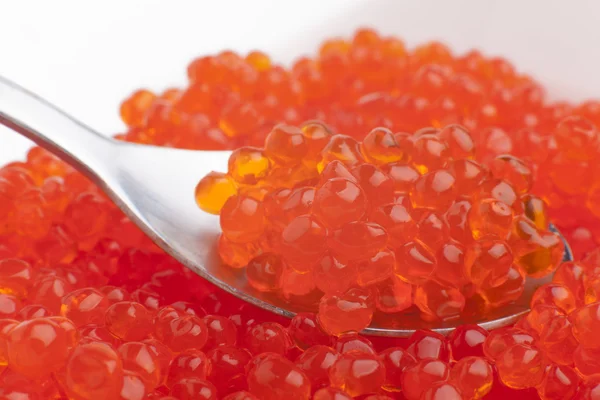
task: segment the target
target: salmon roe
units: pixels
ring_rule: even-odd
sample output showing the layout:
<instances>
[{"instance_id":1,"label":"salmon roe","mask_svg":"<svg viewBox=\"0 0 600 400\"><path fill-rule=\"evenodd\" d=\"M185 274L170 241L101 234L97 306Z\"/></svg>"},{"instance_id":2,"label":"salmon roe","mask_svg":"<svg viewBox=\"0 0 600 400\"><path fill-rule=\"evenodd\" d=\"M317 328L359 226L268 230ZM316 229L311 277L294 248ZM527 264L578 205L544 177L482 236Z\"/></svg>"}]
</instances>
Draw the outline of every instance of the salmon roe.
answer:
<instances>
[{"instance_id":1,"label":"salmon roe","mask_svg":"<svg viewBox=\"0 0 600 400\"><path fill-rule=\"evenodd\" d=\"M120 106L127 131L116 138L137 143L195 149L234 149L227 171L210 173L196 188L195 197L203 211L221 215L223 232L217 248L226 265L244 270L253 287L303 304L307 310L289 321L242 302L207 283L159 250L90 181L41 148L31 148L26 160L0 167L0 399L113 399L136 400L210 399L245 400L289 398L327 400L355 399L596 399L600 390L600 247L600 189L594 179L598 172L600 103L552 103L545 99L544 88L501 58L488 58L475 50L459 56L437 41L410 49L400 40L363 28L350 39L326 40L314 57L300 59L288 68L273 63L265 53L253 52L245 56L228 51L194 60L188 67L189 86L157 93L139 89ZM489 331L475 325L462 325L446 337L430 331L417 331L409 339L366 337L357 332L376 318L401 319L418 309L426 320L452 320L483 306L483 315L520 297L525 278L547 276L554 272L552 282L541 286L532 298L531 311L513 326ZM576 261L561 263L562 243L547 227L554 221L574 250Z\"/></svg>"},{"instance_id":2,"label":"salmon roe","mask_svg":"<svg viewBox=\"0 0 600 400\"><path fill-rule=\"evenodd\" d=\"M544 277L556 269L563 258L564 246L559 236L549 230L544 202L529 192L532 185L532 172L527 162L514 156L498 155L485 162L489 152L477 155L474 135L461 125L422 129L410 134L402 133L400 142L390 129L382 127L370 131L362 142L341 134L331 135L320 147L301 154L318 162L290 161L288 145L305 143L304 128L318 126L326 133L333 129L313 120L298 127L279 125L267 136L264 149L244 147L232 154L229 164L240 170L249 169L254 161L238 162L238 153L264 153L265 163L275 169L285 166L294 169L285 179L277 174L264 174L253 183L239 183L238 192L227 199L220 213L222 241L239 247L238 257L249 260L246 269L247 282L258 291L274 293L287 300L286 292L294 289L294 283L285 283L286 271L292 270L307 277L297 283L311 288L302 304L318 312L318 321L326 333L337 335L366 328L376 314L389 314L388 319L402 318L401 312L413 313L416 307L425 320L444 321L460 318L468 304L483 299L487 312L512 302L522 294L526 277ZM226 265L231 258L230 247L220 247L219 252ZM211 186L215 172L200 181L199 187ZM263 188L255 197L240 193L250 188ZM241 172L230 169L223 179L233 178ZM464 207L462 219L454 217ZM244 267L236 262L231 267Z\"/></svg>"}]
</instances>

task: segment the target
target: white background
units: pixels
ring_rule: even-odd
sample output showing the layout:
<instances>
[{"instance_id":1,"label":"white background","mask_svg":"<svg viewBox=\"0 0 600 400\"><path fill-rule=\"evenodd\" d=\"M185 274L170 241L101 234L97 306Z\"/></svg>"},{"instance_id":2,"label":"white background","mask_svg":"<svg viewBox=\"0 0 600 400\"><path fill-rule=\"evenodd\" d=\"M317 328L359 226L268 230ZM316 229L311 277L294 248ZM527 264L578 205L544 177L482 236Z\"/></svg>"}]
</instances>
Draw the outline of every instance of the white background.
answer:
<instances>
[{"instance_id":1,"label":"white background","mask_svg":"<svg viewBox=\"0 0 600 400\"><path fill-rule=\"evenodd\" d=\"M254 49L265 50L278 61L286 63L298 55L312 53L323 38L332 35L348 35L361 24L377 27L382 33L400 35L410 46L431 39L441 39L458 52L476 47L491 55L504 55L513 60L520 70L530 73L548 86L553 97L577 100L600 96L600 0L526 0L301 0L178 1L174 0L56 0L50 1L0 0L0 74L36 92L96 129L110 135L124 129L118 118L118 103L135 88L146 87L158 90L185 83L185 66L194 57L227 49L245 52ZM0 128L0 162L21 157L28 143L13 133Z\"/></svg>"}]
</instances>

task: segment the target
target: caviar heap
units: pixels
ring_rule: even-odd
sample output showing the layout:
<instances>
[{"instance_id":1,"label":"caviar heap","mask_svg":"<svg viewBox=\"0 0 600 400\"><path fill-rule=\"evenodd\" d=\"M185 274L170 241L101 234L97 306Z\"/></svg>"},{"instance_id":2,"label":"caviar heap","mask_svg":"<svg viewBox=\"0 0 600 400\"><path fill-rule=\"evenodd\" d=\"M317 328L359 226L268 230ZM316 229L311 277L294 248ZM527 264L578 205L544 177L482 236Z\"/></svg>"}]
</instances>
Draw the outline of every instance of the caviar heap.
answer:
<instances>
[{"instance_id":1,"label":"caviar heap","mask_svg":"<svg viewBox=\"0 0 600 400\"><path fill-rule=\"evenodd\" d=\"M600 145L593 125L600 126L600 101L591 101L579 104L547 101L544 87L528 76L521 74L505 59L486 57L476 50L455 56L449 48L438 42L425 43L409 50L399 38L380 36L377 32L366 29L357 32L351 40L333 39L324 42L315 57L298 59L289 69L273 64L266 54L253 52L244 57L231 52L197 58L188 67L189 86L183 89L170 89L160 94L141 89L123 103L120 113L130 129L120 137L129 141L195 149L235 149L241 146L263 146L267 134L279 123L297 126L308 120L324 120L333 130L360 140L375 127L384 127L396 132L413 132L425 126L441 127L459 123L473 133L480 152L487 152L489 156L512 154L530 163L534 171L534 192L546 201L549 214L578 255L582 256L600 244L600 184L592 178L597 175L598 165L594 161Z\"/></svg>"},{"instance_id":2,"label":"caviar heap","mask_svg":"<svg viewBox=\"0 0 600 400\"><path fill-rule=\"evenodd\" d=\"M514 326L488 332L475 325L462 325L447 337L421 330L408 339L365 337L355 332L332 336L321 328L316 313L300 313L290 321L262 311L212 287L159 250L88 180L43 150L33 147L26 160L0 167L0 399L149 400L198 399L254 400L291 399L447 400L460 399L596 399L600 390L600 343L596 334L600 326L600 252L596 242L600 228L595 174L598 168L598 135L593 125L600 123L600 103L552 104L545 100L542 87L516 71L507 61L472 52L456 57L440 43L429 43L408 51L397 38L383 38L371 30L361 30L350 40L327 40L315 58L300 60L289 69L272 64L266 54L255 52L244 57L228 52L195 60L189 67L190 86L157 94L141 89L124 102L120 112L128 129L117 138L133 142L198 149L217 149L262 146L268 133L279 123L300 127L303 145L282 134L272 150L239 151L231 175L214 174L200 193L204 209L215 214L229 207L239 210L239 218L257 218L253 208L280 209L293 190L284 183L298 179L289 168L303 151L305 165L315 165L320 179L328 165L341 165L349 196L362 193L368 200L377 189L377 179L368 185L374 168L349 166L336 156L354 155L375 166L398 163L394 142L404 149L409 136L438 137L450 147L445 158L430 157L435 139L411 150L414 167L381 172L394 179L394 191L402 176L418 178L436 170L446 170L458 183L460 175L442 160L464 160L465 174L472 162L485 168L487 180L500 176L517 192L524 209L516 211L502 187L488 197L510 206L513 221L523 215L534 224L522 225L545 242L548 219L556 223L574 248L578 261L560 264L550 284L541 287L532 300L532 311ZM287 281L279 290L293 301L319 300L298 289L310 290L317 281L293 262L278 275L281 252L260 257L246 268L250 278L265 291ZM501 229L504 219L486 202L475 216L494 211L496 219L469 219L465 207L456 209L448 236L457 235L456 228ZM275 238L229 226L230 243L231 266L247 265L247 249L237 244L260 236L261 249ZM332 140L333 132L348 135L368 149L389 149L364 155L362 148L339 147L324 164L309 157ZM409 216L433 234L438 223L417 213L413 201L440 201L444 199L394 196L388 203L399 204ZM514 260L507 280L517 292L525 271L521 263L548 263L549 251L522 260L507 239ZM428 125L440 130L455 123L465 127L474 142L475 155L456 151L460 136L417 130ZM395 295L406 283L395 279L374 304L389 311L404 304ZM298 192L286 215L296 217L309 214L303 207L314 209L316 192ZM362 284L376 278L362 270L354 291L341 301L353 307L365 301ZM343 265L331 259L322 267L335 277L330 285L347 285ZM257 184L279 175L282 195L267 206L266 195L275 189ZM364 135L377 126L411 134L390 139L385 130L370 143ZM378 273L385 272L393 253L374 259ZM308 233L319 232L317 219L303 218ZM327 193L340 193L340 181L328 176L329 188ZM340 213L325 213L328 224L341 224ZM347 218L360 212L360 202L352 202L355 207L345 207ZM513 161L520 158L532 176L521 181L521 164ZM313 119L328 121L331 133L318 124L300 124ZM308 242L287 248L289 254L305 249ZM364 243L345 243L342 235L336 244L353 248ZM438 271L452 271L452 257L443 260L450 266L440 270L437 253ZM370 212L364 221L382 226ZM384 228L389 238L402 233Z\"/></svg>"},{"instance_id":3,"label":"caviar heap","mask_svg":"<svg viewBox=\"0 0 600 400\"><path fill-rule=\"evenodd\" d=\"M319 321L326 332L336 335L367 328L375 311L392 314L392 323L403 317L398 313L416 306L425 320L446 320L459 318L468 299L478 296L491 308L500 307L521 297L526 276L543 277L554 271L562 260L564 248L559 236L549 231L544 200L530 193L534 173L525 161L507 154L493 156L487 151L478 151L471 133L459 125L449 125L441 129L427 128L411 133L394 133L386 128L375 128L361 142L349 136L334 133L323 123L309 122L299 127L279 125L270 132L263 148L241 147L230 156L228 174L211 173L198 184L196 195L199 206L208 212L219 212L223 232L219 242L219 253L224 262L234 268L245 267L248 283L259 291L276 292L289 301L302 301L306 306L318 301Z\"/></svg>"}]
</instances>

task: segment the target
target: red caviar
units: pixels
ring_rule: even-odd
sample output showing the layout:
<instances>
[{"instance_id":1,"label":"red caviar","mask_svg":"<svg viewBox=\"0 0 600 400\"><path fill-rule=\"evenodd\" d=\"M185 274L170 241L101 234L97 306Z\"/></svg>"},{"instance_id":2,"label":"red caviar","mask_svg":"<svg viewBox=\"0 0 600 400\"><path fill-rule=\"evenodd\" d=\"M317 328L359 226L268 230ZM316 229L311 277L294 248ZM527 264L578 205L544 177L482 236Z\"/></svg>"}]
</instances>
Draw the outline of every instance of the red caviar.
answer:
<instances>
[{"instance_id":1,"label":"red caviar","mask_svg":"<svg viewBox=\"0 0 600 400\"><path fill-rule=\"evenodd\" d=\"M531 173L526 161L509 155L495 156L488 165L474 160L475 139L468 129L458 125L419 130L412 134L403 134L400 143L388 129L378 128L370 132L363 142L337 135L330 136L328 144L318 151L302 153L307 157L318 160L318 164L290 161L288 145L304 143L303 129L280 124L269 134L264 150L243 148L239 151L265 153L265 165L292 167L296 170L283 181L281 176L264 174L252 184L246 183L239 190L255 187L264 189L259 198L232 194L220 212L223 238L246 248L248 283L260 291L275 293L285 297L285 290L293 290L289 283L284 288L282 276L288 267L306 276L303 285L308 281L325 293L317 306L320 324L326 332L336 335L367 328L375 311L395 313L416 306L426 320L447 320L459 318L474 295L485 300L489 308L498 308L516 299L523 289L527 273L536 277L547 275L559 266L564 248L558 235L548 231L548 226L538 227L541 221L548 221L543 208L525 212L534 197L531 193ZM384 306L379 291L388 279L402 281L407 285L402 290L415 295L396 301L402 306ZM390 172L399 168L398 157L387 157L392 150L409 160L404 165L414 171L414 180L403 184L404 191L400 193ZM244 170L252 168L253 160L240 161L236 151L229 162L237 168L228 172L232 180ZM376 164L366 162L361 153L348 153L355 148L363 149ZM229 250L221 248L220 254L225 264L230 258ZM457 174L457 162L474 169ZM213 173L202 180L199 186L211 185ZM460 220L453 216L468 204ZM477 177L476 185L464 185L473 176Z\"/></svg>"},{"instance_id":2,"label":"red caviar","mask_svg":"<svg viewBox=\"0 0 600 400\"><path fill-rule=\"evenodd\" d=\"M196 187L195 197L202 209L226 219L218 250L227 265L245 268L254 287L322 309L319 315L305 311L289 322L245 304L211 286L159 250L90 181L41 148L32 148L25 161L0 167L0 398L61 399L214 399L249 400L288 397L295 399L471 399L593 399L599 389L600 271L598 185L592 180L598 171L600 108L594 100L583 104L549 103L540 84L517 72L505 59L485 57L476 51L457 56L439 42L408 49L402 41L365 28L350 40L332 39L324 43L315 57L298 60L291 68L280 67L259 51L244 57L229 51L195 60L188 67L189 86L160 93L138 90L120 108L128 130L118 138L132 142L195 149L235 149L226 173L213 173ZM418 305L427 318L455 318L474 295L493 308L520 297L525 277L552 273L562 258L561 242L547 230L549 220L557 224L573 248L577 262L560 264L552 280L535 294L531 312L512 327L487 332L476 326L461 326L448 337L420 330L408 340L365 337L353 331L335 337L328 334L360 329L382 313L398 319ZM229 223L227 217L245 221L247 225Z\"/></svg>"}]
</instances>

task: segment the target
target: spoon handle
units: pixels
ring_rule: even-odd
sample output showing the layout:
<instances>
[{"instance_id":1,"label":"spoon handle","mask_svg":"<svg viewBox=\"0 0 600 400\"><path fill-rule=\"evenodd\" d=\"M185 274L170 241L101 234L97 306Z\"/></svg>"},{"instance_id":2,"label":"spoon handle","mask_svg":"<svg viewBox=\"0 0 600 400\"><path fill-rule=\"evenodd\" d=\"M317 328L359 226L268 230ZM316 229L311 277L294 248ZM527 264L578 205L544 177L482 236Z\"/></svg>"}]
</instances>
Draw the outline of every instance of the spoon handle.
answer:
<instances>
[{"instance_id":1,"label":"spoon handle","mask_svg":"<svg viewBox=\"0 0 600 400\"><path fill-rule=\"evenodd\" d=\"M118 155L118 142L101 135L68 115L43 99L12 82L0 76L0 123L28 138L55 154L91 178L98 178L101 173L107 169Z\"/></svg>"}]
</instances>

